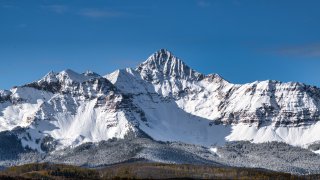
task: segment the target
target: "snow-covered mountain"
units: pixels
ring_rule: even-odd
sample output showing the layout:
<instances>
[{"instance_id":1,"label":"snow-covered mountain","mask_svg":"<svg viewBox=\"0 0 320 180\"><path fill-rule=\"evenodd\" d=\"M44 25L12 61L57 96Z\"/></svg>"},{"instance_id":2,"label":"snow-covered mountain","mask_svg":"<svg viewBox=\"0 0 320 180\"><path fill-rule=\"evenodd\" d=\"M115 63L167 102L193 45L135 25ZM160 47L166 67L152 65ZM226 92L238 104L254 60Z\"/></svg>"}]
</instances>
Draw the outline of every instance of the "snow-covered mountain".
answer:
<instances>
[{"instance_id":1,"label":"snow-covered mountain","mask_svg":"<svg viewBox=\"0 0 320 180\"><path fill-rule=\"evenodd\" d=\"M26 129L19 135L23 145L41 151L46 149L44 145L50 143L50 148L80 145L85 142L96 142L113 138L123 138L131 133L135 134L137 131L135 119L130 116L139 116L139 110L132 106L130 100L124 96L106 79L94 73L88 72L83 74L79 74L71 70L66 70L59 73L50 72L44 77L38 81L3 92L1 106L0 131L11 130L20 126Z\"/></svg>"},{"instance_id":2,"label":"snow-covered mountain","mask_svg":"<svg viewBox=\"0 0 320 180\"><path fill-rule=\"evenodd\" d=\"M214 139L220 135L225 136L227 140L248 140L254 142L281 141L293 145L297 145L305 147L310 144L320 140L320 136L318 132L319 128L320 89L316 87L294 82L284 83L276 81L258 81L242 85L230 83L217 74L204 75L193 70L167 50L162 49L149 57L146 61L141 64L135 69L118 70L106 76L112 83L124 93L131 94L137 102L141 94L154 94L159 95L168 102L172 102L177 105L178 110L172 110L176 112L183 110L195 119L200 118L209 122L209 133L215 134L210 139ZM162 112L161 108L154 108L158 113L156 122L170 121L168 117L161 117L166 115L173 116L168 110ZM176 118L179 119L179 127L184 126L180 123L186 118ZM147 101L143 101L137 106L144 106ZM191 132L198 127L193 125L194 128L187 131ZM218 126L220 124L224 125L225 129ZM157 113L151 111L151 115ZM205 131L206 132L205 128L199 127ZM224 131L217 131L216 128ZM172 130L175 133L180 131Z\"/></svg>"},{"instance_id":3,"label":"snow-covered mountain","mask_svg":"<svg viewBox=\"0 0 320 180\"><path fill-rule=\"evenodd\" d=\"M97 142L114 138L118 138L148 136L155 140L166 141L180 141L185 143L201 145L208 147L215 144L222 144L226 141L247 140L254 142L280 141L293 145L305 147L320 140L320 113L320 88L299 83L284 83L276 81L258 81L242 85L230 83L217 74L204 75L192 69L181 60L165 49L162 49L152 55L135 69L131 68L118 70L103 77L91 71L80 74L68 69L59 73L51 72L39 80L22 86L0 91L0 131L15 131L24 146L41 152L56 150L71 146L77 146L86 142Z\"/></svg>"},{"instance_id":4,"label":"snow-covered mountain","mask_svg":"<svg viewBox=\"0 0 320 180\"><path fill-rule=\"evenodd\" d=\"M192 114L212 120L220 121L225 124L238 123L256 123L257 125L272 124L276 126L286 125L297 126L305 124L311 124L319 120L320 94L320 89L300 83L284 83L276 81L257 81L249 84L239 85L230 83L217 74L203 75L190 68L179 59L166 50L160 50L150 57L136 69L142 79L152 84L155 91L165 97L173 97L176 101L179 107Z\"/></svg>"}]
</instances>

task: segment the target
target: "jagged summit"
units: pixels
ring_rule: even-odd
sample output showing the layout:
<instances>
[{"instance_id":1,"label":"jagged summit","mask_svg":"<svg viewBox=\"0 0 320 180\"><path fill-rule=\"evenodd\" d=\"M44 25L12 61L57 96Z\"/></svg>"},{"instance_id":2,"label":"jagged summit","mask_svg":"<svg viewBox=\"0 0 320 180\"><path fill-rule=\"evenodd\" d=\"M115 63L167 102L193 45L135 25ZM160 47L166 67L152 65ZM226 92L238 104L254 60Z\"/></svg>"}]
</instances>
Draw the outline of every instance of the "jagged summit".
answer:
<instances>
[{"instance_id":1,"label":"jagged summit","mask_svg":"<svg viewBox=\"0 0 320 180\"><path fill-rule=\"evenodd\" d=\"M144 63L148 62L148 60L149 60L153 61L151 60L160 61L157 63L160 63L166 61L174 60L178 59L173 53L166 49L161 49L157 51L150 56L149 57Z\"/></svg>"},{"instance_id":2,"label":"jagged summit","mask_svg":"<svg viewBox=\"0 0 320 180\"><path fill-rule=\"evenodd\" d=\"M167 49L163 49L165 48L161 49L154 53L154 54L161 55L172 56L170 55L174 56L172 52Z\"/></svg>"},{"instance_id":3,"label":"jagged summit","mask_svg":"<svg viewBox=\"0 0 320 180\"><path fill-rule=\"evenodd\" d=\"M140 72L143 78L150 81L157 81L163 79L178 78L188 80L199 80L203 78L204 76L203 74L199 73L192 69L182 61L182 60L175 56L169 51L165 49L160 49L160 50L151 55L146 61L139 65L137 69L136 70Z\"/></svg>"},{"instance_id":4,"label":"jagged summit","mask_svg":"<svg viewBox=\"0 0 320 180\"><path fill-rule=\"evenodd\" d=\"M44 77L37 81L24 85L23 86L36 88L36 89L48 91L54 93L56 93L62 91L74 91L74 88L78 88L82 83L96 79L103 79L103 77L96 73L91 71L87 71L83 73L80 74L70 69L66 69L58 73L56 72L51 71L44 76ZM111 82L107 82L105 83L109 83Z\"/></svg>"},{"instance_id":5,"label":"jagged summit","mask_svg":"<svg viewBox=\"0 0 320 180\"><path fill-rule=\"evenodd\" d=\"M51 71L48 73L42 78L38 81L40 83L45 82L49 83L53 83L58 82L58 80L56 76L57 76L57 73L52 71Z\"/></svg>"},{"instance_id":6,"label":"jagged summit","mask_svg":"<svg viewBox=\"0 0 320 180\"><path fill-rule=\"evenodd\" d=\"M81 83L90 79L100 77L100 75L92 71L89 71L89 70L81 74L78 73L70 69L66 69L58 73L51 71L38 81L38 83L43 83L45 82L50 84L51 83L64 82L69 84L74 82L79 83Z\"/></svg>"},{"instance_id":7,"label":"jagged summit","mask_svg":"<svg viewBox=\"0 0 320 180\"><path fill-rule=\"evenodd\" d=\"M70 83L75 82L81 83L89 79L91 79L83 74L80 74L70 69L66 69L68 70L65 70L61 72L57 75L57 77L61 82L61 80L66 81Z\"/></svg>"}]
</instances>

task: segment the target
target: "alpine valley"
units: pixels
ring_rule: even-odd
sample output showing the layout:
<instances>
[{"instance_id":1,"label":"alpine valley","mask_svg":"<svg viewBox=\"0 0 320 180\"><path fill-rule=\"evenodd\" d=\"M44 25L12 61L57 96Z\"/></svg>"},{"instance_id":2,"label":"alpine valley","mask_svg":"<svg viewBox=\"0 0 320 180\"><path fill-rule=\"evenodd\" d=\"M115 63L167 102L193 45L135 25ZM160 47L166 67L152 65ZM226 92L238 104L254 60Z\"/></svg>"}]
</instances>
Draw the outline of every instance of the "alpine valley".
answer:
<instances>
[{"instance_id":1,"label":"alpine valley","mask_svg":"<svg viewBox=\"0 0 320 180\"><path fill-rule=\"evenodd\" d=\"M12 166L38 162L44 162L75 165L86 167L100 167L125 162L133 162L138 161L177 164L194 164L227 167L231 166L257 168L297 174L320 174L320 88L296 82L285 83L271 80L253 82L246 84L232 84L217 74L206 75L192 69L181 60L165 49L162 49L153 54L136 68L120 69L104 76L89 71L80 74L69 69L58 73L50 72L39 80L7 90L0 90L0 166L5 168Z\"/></svg>"}]
</instances>

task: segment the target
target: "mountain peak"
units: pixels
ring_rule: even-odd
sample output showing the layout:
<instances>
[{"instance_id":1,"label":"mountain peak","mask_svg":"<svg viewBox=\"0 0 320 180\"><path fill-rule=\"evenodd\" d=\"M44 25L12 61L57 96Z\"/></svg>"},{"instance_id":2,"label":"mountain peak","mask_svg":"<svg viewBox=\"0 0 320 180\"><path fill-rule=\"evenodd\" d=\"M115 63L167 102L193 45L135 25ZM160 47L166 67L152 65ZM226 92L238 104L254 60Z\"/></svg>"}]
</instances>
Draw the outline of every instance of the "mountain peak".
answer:
<instances>
[{"instance_id":1,"label":"mountain peak","mask_svg":"<svg viewBox=\"0 0 320 180\"><path fill-rule=\"evenodd\" d=\"M51 83L64 82L70 84L74 82L81 83L88 80L92 78L95 78L101 76L96 73L91 71L87 71L84 73L80 74L70 69L66 69L58 73L51 71L44 76L43 78L38 81L38 83L44 83L42 82Z\"/></svg>"},{"instance_id":2,"label":"mountain peak","mask_svg":"<svg viewBox=\"0 0 320 180\"><path fill-rule=\"evenodd\" d=\"M59 75L55 72L51 71L50 72L46 74L43 78L38 81L38 82L42 83L40 82L44 82L53 83L58 82L58 80L56 76Z\"/></svg>"},{"instance_id":3,"label":"mountain peak","mask_svg":"<svg viewBox=\"0 0 320 180\"><path fill-rule=\"evenodd\" d=\"M155 54L164 55L171 56L172 54L169 50L165 49L161 49L154 53Z\"/></svg>"},{"instance_id":4,"label":"mountain peak","mask_svg":"<svg viewBox=\"0 0 320 180\"><path fill-rule=\"evenodd\" d=\"M143 64L147 63L151 63L155 61L160 64L162 64L166 62L167 61L181 61L180 59L173 55L174 54L169 51L170 50L165 49L161 49L157 51L150 56L149 57Z\"/></svg>"},{"instance_id":5,"label":"mountain peak","mask_svg":"<svg viewBox=\"0 0 320 180\"><path fill-rule=\"evenodd\" d=\"M144 79L150 80L154 81L155 79L157 81L161 79L179 78L189 80L198 80L204 77L205 76L200 73L199 73L192 69L182 61L182 60L175 56L171 52L166 49L160 49L149 57L147 60L138 66L137 71L139 71Z\"/></svg>"}]
</instances>

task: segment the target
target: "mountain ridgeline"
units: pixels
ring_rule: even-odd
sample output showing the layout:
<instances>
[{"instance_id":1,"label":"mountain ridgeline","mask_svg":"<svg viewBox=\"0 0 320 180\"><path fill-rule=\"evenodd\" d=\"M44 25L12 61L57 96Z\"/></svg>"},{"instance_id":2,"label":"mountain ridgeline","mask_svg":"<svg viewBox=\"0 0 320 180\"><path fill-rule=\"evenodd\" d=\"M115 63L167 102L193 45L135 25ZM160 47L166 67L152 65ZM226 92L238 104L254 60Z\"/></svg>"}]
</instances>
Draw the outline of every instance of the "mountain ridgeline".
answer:
<instances>
[{"instance_id":1,"label":"mountain ridgeline","mask_svg":"<svg viewBox=\"0 0 320 180\"><path fill-rule=\"evenodd\" d=\"M320 88L295 82L286 83L270 80L253 82L246 84L233 84L217 74L206 75L198 72L187 65L180 59L165 49L160 49L137 67L117 70L109 74L102 76L90 71L80 74L71 70L66 70L58 73L50 72L39 80L7 90L0 90L0 132L4 135L14 135L24 148L41 153L56 152L68 148L74 148L87 143L97 143L114 139L143 138L149 138L156 141L169 142L178 142L206 147L222 145L229 141L249 141L253 143L261 143L275 141L306 148L320 141L320 111Z\"/></svg>"}]
</instances>

